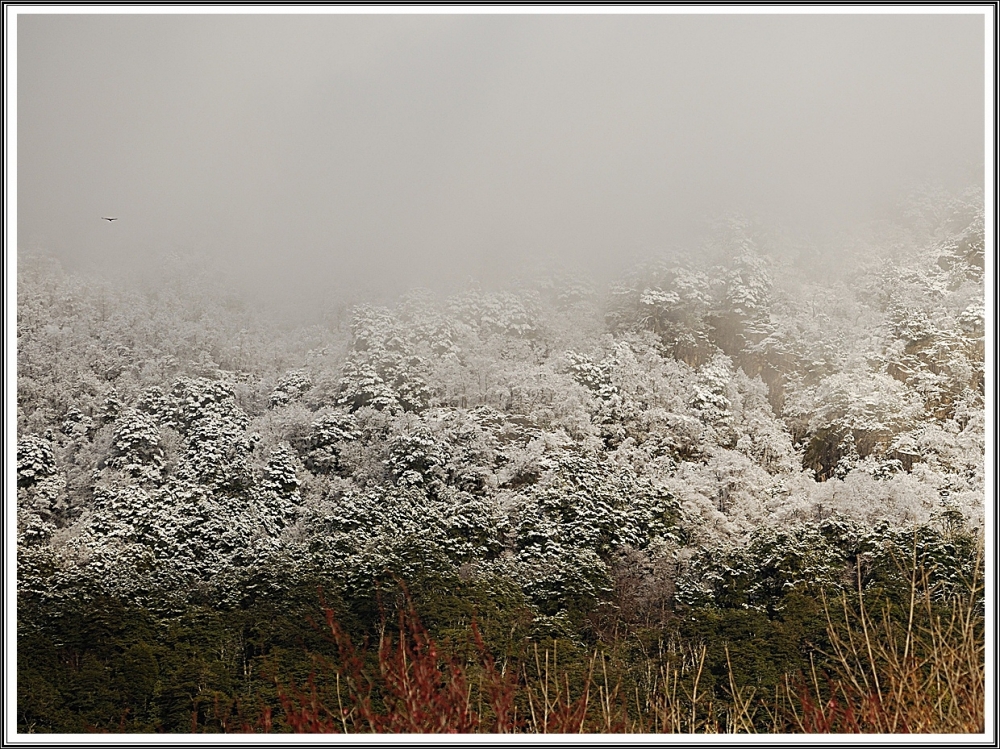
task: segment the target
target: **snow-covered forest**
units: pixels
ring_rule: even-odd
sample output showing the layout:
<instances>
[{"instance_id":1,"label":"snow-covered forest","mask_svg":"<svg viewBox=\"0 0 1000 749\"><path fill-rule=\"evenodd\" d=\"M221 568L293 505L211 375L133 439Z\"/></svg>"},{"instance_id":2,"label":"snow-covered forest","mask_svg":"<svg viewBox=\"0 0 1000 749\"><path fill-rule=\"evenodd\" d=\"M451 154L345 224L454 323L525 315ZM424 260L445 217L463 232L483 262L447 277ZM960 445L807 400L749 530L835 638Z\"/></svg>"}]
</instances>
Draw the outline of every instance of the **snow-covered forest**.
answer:
<instances>
[{"instance_id":1,"label":"snow-covered forest","mask_svg":"<svg viewBox=\"0 0 1000 749\"><path fill-rule=\"evenodd\" d=\"M185 258L165 259L154 284L69 272L45 254L20 253L17 271L17 521L19 620L19 723L23 730L80 730L128 721L133 730L187 730L205 695L250 694L254 669L296 650L287 615L316 608L318 586L358 632L373 626L387 593L404 583L432 632L455 632L476 615L496 651L553 638L588 648L627 628L657 631L728 612L759 617L758 629L783 621L796 594L891 583L893 557L925 556L938 591L972 576L984 509L984 218L980 193L956 197L922 194L842 241L834 261L799 238L739 217L718 222L699 245L654 256L604 285L560 271L495 290L471 286L448 296L415 289L386 304L327 303L306 325L278 319L230 291L210 267ZM743 664L754 679L794 666L803 633L769 653L768 668Z\"/></svg>"}]
</instances>

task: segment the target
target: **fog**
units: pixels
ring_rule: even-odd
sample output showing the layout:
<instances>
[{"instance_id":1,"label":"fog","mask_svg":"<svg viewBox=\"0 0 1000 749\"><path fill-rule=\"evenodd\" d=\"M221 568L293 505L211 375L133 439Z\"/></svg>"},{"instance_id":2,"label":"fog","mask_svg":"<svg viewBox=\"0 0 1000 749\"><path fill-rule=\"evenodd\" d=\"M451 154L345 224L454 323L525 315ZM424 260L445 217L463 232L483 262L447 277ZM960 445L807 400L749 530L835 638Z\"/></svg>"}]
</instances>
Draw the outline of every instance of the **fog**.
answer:
<instances>
[{"instance_id":1,"label":"fog","mask_svg":"<svg viewBox=\"0 0 1000 749\"><path fill-rule=\"evenodd\" d=\"M199 255L231 274L231 283L264 295L298 300L330 289L452 288L469 280L501 284L539 260L607 277L647 253L692 242L709 219L740 210L818 237L863 220L910 186L929 182L955 189L982 182L984 131L984 19L977 15L350 16L329 15L19 15L17 63L18 248L50 251L70 267L152 267L159 258L176 252Z\"/></svg>"}]
</instances>

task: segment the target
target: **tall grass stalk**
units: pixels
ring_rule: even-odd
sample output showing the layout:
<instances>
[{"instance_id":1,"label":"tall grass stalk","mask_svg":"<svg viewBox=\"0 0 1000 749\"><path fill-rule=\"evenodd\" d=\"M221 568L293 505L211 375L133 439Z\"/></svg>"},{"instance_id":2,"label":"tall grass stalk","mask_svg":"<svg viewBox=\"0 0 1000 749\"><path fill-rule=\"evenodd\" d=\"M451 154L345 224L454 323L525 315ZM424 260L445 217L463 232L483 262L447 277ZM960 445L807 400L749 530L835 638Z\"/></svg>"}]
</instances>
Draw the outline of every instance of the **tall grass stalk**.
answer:
<instances>
[{"instance_id":1,"label":"tall grass stalk","mask_svg":"<svg viewBox=\"0 0 1000 749\"><path fill-rule=\"evenodd\" d=\"M977 573L968 585L966 595L935 602L935 588L929 583L927 572L912 564L906 619L894 616L888 602L873 616L869 610L859 584L857 605L850 605L846 597L841 597L839 620L834 618L830 601L823 597L831 652L823 654L832 665L824 690L813 666L809 690L786 681L787 717L791 719L791 729L806 732L941 733L980 733L985 727L985 640L980 602L982 587Z\"/></svg>"},{"instance_id":2,"label":"tall grass stalk","mask_svg":"<svg viewBox=\"0 0 1000 749\"><path fill-rule=\"evenodd\" d=\"M471 629L478 658L462 661L442 653L411 607L399 615L398 638L382 633L375 658L355 648L328 608L325 623L338 654L336 662L319 661L328 678L322 690L314 673L303 686L277 684L283 716L276 723L267 709L256 730L286 729L298 732L340 732L640 733L860 732L883 733L979 733L985 729L985 644L980 580L973 579L962 597L942 599L914 560L907 604L894 610L885 599L874 610L859 582L856 601L823 599L828 647L810 651L808 673L788 674L771 696L752 685L738 684L730 657L731 642L725 648L728 681L717 690L705 684L707 645L661 643L655 653L644 653L637 664L624 659L621 649L597 650L575 671L562 662L558 642L541 648L536 643L516 667L507 661L498 668L474 622Z\"/></svg>"}]
</instances>

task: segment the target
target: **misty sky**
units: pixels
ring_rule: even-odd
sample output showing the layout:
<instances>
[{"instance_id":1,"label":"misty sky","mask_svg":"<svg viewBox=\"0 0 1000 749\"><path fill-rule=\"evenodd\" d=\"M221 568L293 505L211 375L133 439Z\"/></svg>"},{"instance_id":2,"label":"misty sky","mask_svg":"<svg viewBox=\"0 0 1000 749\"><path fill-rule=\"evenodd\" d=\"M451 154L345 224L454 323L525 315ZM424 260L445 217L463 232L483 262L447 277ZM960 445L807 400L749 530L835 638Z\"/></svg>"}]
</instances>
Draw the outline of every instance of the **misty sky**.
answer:
<instances>
[{"instance_id":1,"label":"misty sky","mask_svg":"<svg viewBox=\"0 0 1000 749\"><path fill-rule=\"evenodd\" d=\"M638 254L685 243L705 218L738 209L817 231L859 219L900 190L927 179L951 187L982 181L984 106L984 18L980 15L647 16L21 15L18 19L18 247L47 249L76 265L90 260L145 263L168 252L203 253L223 261L236 278L291 293L376 284L443 287L476 276L487 281L515 274L531 256L550 255L588 271L613 271Z\"/></svg>"}]
</instances>

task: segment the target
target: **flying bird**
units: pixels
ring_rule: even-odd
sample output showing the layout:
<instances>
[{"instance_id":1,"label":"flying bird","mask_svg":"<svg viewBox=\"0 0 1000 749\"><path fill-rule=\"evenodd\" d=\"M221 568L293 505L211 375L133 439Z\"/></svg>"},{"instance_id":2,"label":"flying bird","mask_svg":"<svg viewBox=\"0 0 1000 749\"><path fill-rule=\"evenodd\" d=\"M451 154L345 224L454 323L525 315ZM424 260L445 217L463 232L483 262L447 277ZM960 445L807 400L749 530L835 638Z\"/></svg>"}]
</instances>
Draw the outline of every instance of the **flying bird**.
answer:
<instances>
[{"instance_id":1,"label":"flying bird","mask_svg":"<svg viewBox=\"0 0 1000 749\"><path fill-rule=\"evenodd\" d=\"M103 219L108 221L111 222L117 220L117 217L102 217Z\"/></svg>"}]
</instances>

